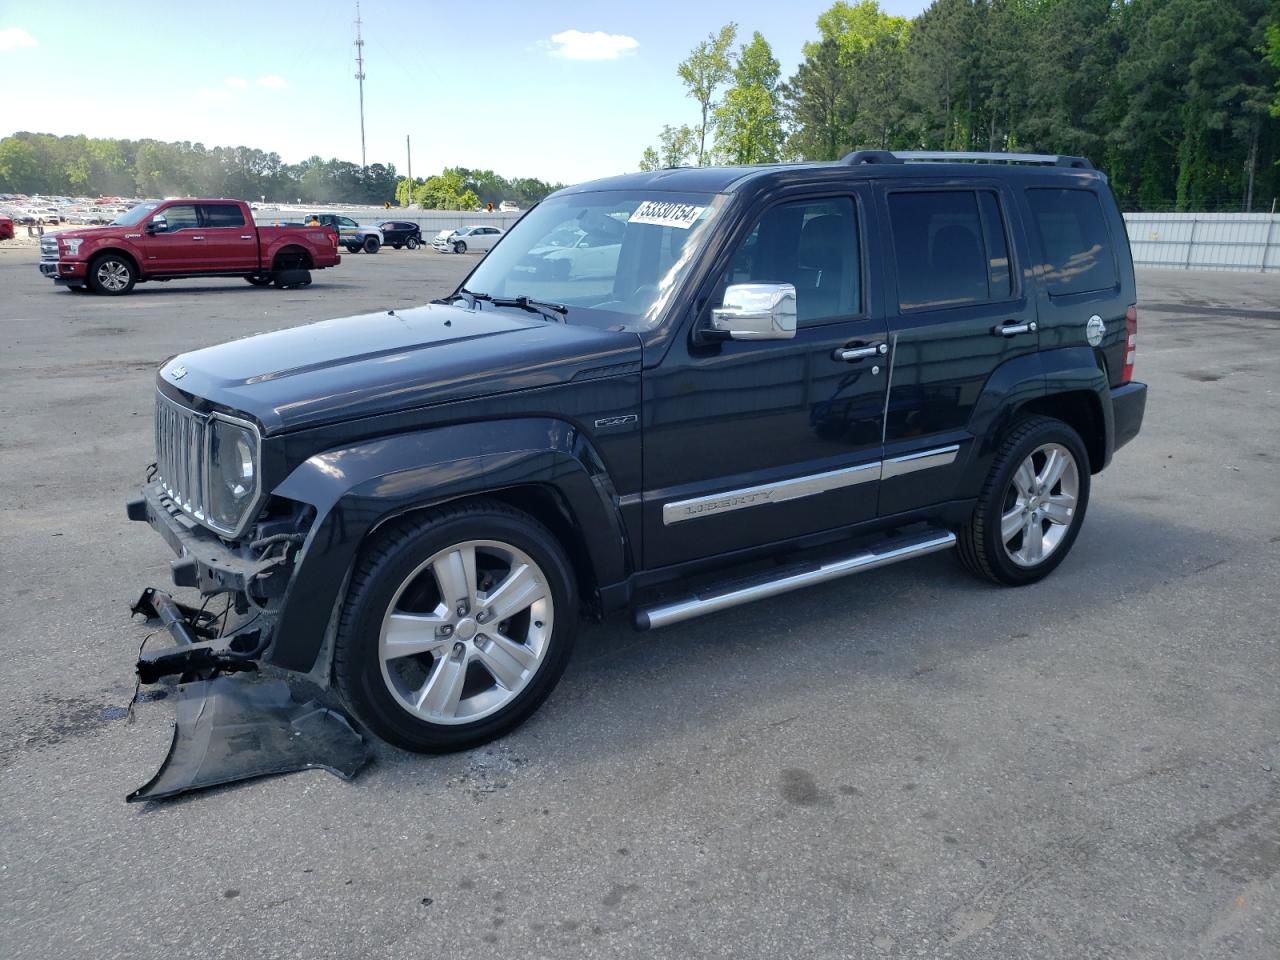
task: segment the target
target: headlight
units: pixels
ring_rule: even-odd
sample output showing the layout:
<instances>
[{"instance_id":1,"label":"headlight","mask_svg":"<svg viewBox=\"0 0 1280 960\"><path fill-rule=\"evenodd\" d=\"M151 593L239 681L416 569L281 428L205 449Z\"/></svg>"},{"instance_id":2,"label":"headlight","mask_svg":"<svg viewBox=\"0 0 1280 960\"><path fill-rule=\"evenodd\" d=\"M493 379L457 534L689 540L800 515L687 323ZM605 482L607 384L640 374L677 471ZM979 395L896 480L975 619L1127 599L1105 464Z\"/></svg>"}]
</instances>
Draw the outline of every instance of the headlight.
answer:
<instances>
[{"instance_id":1,"label":"headlight","mask_svg":"<svg viewBox=\"0 0 1280 960\"><path fill-rule=\"evenodd\" d=\"M79 238L70 238L62 240L67 253L73 256L77 255L83 240Z\"/></svg>"},{"instance_id":2,"label":"headlight","mask_svg":"<svg viewBox=\"0 0 1280 960\"><path fill-rule=\"evenodd\" d=\"M250 426L215 415L210 424L208 455L208 519L212 527L223 532L236 533L247 518L246 513L257 503L259 488L258 461L258 436Z\"/></svg>"}]
</instances>

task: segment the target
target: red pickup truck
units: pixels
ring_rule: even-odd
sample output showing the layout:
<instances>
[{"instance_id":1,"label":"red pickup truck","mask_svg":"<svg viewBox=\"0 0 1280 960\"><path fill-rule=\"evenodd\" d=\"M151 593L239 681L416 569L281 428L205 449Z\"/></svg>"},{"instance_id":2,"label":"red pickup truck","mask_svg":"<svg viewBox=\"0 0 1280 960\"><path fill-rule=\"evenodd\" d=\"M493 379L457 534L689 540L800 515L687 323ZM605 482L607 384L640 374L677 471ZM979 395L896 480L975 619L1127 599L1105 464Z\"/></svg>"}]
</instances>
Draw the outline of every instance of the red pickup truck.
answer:
<instances>
[{"instance_id":1,"label":"red pickup truck","mask_svg":"<svg viewBox=\"0 0 1280 960\"><path fill-rule=\"evenodd\" d=\"M58 284L108 295L124 295L138 282L209 276L240 277L255 285L299 286L310 282L309 271L340 264L337 235L333 227L311 226L257 227L247 203L224 199L179 199L139 204L106 226L46 234L41 241L40 272Z\"/></svg>"}]
</instances>

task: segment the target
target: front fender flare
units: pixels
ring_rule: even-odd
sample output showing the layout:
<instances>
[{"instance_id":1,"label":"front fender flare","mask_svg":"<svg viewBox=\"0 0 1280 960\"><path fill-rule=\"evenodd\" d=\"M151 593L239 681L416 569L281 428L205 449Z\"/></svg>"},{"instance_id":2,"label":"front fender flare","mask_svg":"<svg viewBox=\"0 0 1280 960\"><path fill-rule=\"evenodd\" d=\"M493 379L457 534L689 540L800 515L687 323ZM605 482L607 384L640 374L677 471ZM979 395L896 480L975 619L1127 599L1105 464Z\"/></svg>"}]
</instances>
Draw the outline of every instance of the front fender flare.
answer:
<instances>
[{"instance_id":1,"label":"front fender flare","mask_svg":"<svg viewBox=\"0 0 1280 960\"><path fill-rule=\"evenodd\" d=\"M268 660L282 668L310 672L321 649L333 609L330 598L338 598L367 536L383 523L405 513L463 497L528 485L549 486L568 507L580 533L597 584L617 583L627 577L629 548L613 485L598 453L580 430L568 422L547 418L523 418L456 425L363 441L315 455L296 468L272 493L316 508L316 517L295 567Z\"/></svg>"}]
</instances>

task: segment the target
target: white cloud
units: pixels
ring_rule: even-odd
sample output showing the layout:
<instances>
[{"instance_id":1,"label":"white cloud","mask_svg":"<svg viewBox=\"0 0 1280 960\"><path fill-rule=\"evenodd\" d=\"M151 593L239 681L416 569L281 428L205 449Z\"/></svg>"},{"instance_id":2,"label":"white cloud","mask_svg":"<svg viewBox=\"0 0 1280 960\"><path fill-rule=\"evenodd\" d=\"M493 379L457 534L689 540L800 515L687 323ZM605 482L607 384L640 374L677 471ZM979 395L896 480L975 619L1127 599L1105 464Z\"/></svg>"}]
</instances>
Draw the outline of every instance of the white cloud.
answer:
<instances>
[{"instance_id":1,"label":"white cloud","mask_svg":"<svg viewBox=\"0 0 1280 960\"><path fill-rule=\"evenodd\" d=\"M261 86L273 89L284 89L289 85L286 79L276 75L267 75L259 78L257 82Z\"/></svg>"},{"instance_id":2,"label":"white cloud","mask_svg":"<svg viewBox=\"0 0 1280 960\"><path fill-rule=\"evenodd\" d=\"M19 27L0 28L0 50L8 50L22 48L28 48L37 46L37 41L25 30Z\"/></svg>"},{"instance_id":3,"label":"white cloud","mask_svg":"<svg viewBox=\"0 0 1280 960\"><path fill-rule=\"evenodd\" d=\"M573 60L613 60L638 48L639 44L635 38L626 35L606 33L602 31L586 32L571 29L552 35L549 41L555 45L551 50L551 55Z\"/></svg>"},{"instance_id":4,"label":"white cloud","mask_svg":"<svg viewBox=\"0 0 1280 960\"><path fill-rule=\"evenodd\" d=\"M235 76L230 76L225 78L224 82L229 87L240 89L248 88L249 82L243 78Z\"/></svg>"}]
</instances>

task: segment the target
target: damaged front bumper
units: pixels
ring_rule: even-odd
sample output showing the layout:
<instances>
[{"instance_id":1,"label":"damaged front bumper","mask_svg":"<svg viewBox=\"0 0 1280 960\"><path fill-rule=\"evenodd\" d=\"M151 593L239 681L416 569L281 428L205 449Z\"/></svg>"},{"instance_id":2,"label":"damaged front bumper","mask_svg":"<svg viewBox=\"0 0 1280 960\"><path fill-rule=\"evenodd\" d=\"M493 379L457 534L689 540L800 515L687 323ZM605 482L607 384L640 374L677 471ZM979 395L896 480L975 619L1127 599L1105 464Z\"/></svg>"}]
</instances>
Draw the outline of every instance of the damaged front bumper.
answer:
<instances>
[{"instance_id":1,"label":"damaged front bumper","mask_svg":"<svg viewBox=\"0 0 1280 960\"><path fill-rule=\"evenodd\" d=\"M167 676L177 676L185 680L253 668L272 640L282 597L288 585L296 551L303 538L289 521L255 527L255 538L227 542L188 517L156 482L143 487L142 496L127 503L129 519L149 523L178 555L171 563L172 580L176 586L197 588L203 596L229 595L229 607L223 617L176 602L165 592L148 587L131 610L161 622L174 640L174 646L141 653L136 667L141 683L154 683ZM232 609L241 626L228 630Z\"/></svg>"}]
</instances>

